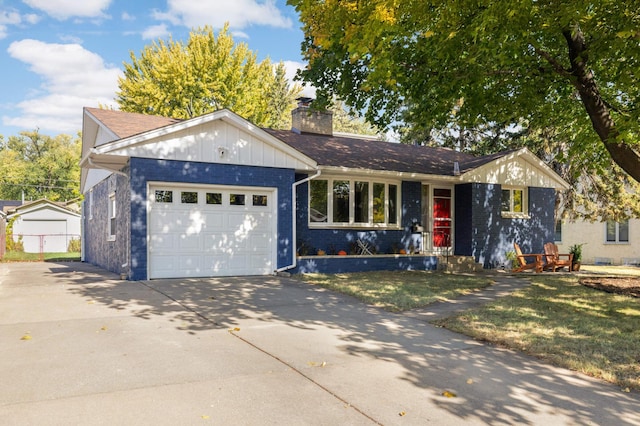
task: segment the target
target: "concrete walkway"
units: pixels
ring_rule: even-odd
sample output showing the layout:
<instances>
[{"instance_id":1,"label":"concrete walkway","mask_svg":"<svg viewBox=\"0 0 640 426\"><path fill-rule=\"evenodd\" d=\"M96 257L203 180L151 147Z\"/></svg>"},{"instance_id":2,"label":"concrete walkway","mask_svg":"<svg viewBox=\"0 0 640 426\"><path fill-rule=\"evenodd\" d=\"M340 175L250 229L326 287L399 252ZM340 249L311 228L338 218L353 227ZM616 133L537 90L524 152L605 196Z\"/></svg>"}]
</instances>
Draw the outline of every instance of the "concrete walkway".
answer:
<instances>
[{"instance_id":1,"label":"concrete walkway","mask_svg":"<svg viewBox=\"0 0 640 426\"><path fill-rule=\"evenodd\" d=\"M256 277L125 282L100 269L81 263L35 263L27 264L0 264L0 425L199 425L203 424L284 425L356 425L561 424L640 425L640 394L622 392L616 387L509 351L488 346L427 323L429 310L399 316L369 307L349 298L282 277Z\"/></svg>"}]
</instances>

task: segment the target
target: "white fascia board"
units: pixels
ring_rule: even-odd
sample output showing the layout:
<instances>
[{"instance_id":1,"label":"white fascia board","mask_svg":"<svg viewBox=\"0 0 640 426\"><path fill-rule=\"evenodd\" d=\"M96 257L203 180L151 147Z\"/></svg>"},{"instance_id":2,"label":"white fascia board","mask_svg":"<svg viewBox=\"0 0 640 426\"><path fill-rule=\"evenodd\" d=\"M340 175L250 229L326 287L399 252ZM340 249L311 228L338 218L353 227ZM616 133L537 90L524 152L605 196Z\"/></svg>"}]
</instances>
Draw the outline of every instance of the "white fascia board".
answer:
<instances>
[{"instance_id":1,"label":"white fascia board","mask_svg":"<svg viewBox=\"0 0 640 426\"><path fill-rule=\"evenodd\" d=\"M317 164L314 160L291 147L253 124L227 109L223 109L201 116L170 125L127 138L121 139L98 146L94 150L96 154L117 154L118 150L131 147L142 144L169 134L174 133L210 122L217 120L221 120L233 125L250 133L289 155L292 156L313 169L317 169Z\"/></svg>"},{"instance_id":2,"label":"white fascia board","mask_svg":"<svg viewBox=\"0 0 640 426\"><path fill-rule=\"evenodd\" d=\"M32 205L28 205L23 209L19 205L15 210L15 212L7 217L11 218L14 216L18 216L26 214L47 208L53 209L65 214L68 214L77 217L81 215L70 210L52 203L48 201L42 200L40 201L35 201Z\"/></svg>"},{"instance_id":3,"label":"white fascia board","mask_svg":"<svg viewBox=\"0 0 640 426\"><path fill-rule=\"evenodd\" d=\"M377 177L389 179L394 178L403 180L420 181L438 181L454 183L461 183L461 176L456 176L436 175L432 174L416 173L390 171L367 169L362 169L342 167L332 166L319 166L318 169L322 171L322 175L342 175L370 177Z\"/></svg>"}]
</instances>

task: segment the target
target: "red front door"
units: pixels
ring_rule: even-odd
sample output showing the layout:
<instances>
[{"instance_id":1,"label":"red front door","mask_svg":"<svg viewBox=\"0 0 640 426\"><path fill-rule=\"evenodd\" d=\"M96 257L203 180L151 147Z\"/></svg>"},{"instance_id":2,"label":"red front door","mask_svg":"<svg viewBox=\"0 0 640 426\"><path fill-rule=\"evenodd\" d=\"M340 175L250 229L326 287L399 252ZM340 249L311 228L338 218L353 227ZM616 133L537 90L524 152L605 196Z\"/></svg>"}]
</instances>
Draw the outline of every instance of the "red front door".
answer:
<instances>
[{"instance_id":1,"label":"red front door","mask_svg":"<svg viewBox=\"0 0 640 426\"><path fill-rule=\"evenodd\" d=\"M441 189L435 188L433 194L433 247L447 247L445 248L451 247L452 243L451 238L451 228L452 224L451 211L451 189Z\"/></svg>"}]
</instances>

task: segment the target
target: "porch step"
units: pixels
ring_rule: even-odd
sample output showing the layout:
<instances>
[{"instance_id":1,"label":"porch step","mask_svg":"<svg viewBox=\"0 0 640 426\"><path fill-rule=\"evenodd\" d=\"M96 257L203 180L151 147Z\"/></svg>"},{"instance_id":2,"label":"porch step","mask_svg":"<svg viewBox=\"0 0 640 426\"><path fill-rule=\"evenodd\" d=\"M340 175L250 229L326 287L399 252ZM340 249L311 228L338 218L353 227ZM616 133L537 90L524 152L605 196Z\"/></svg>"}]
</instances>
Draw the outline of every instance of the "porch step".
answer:
<instances>
[{"instance_id":1,"label":"porch step","mask_svg":"<svg viewBox=\"0 0 640 426\"><path fill-rule=\"evenodd\" d=\"M455 272L459 273L470 272L479 272L483 271L483 265L476 262L474 258L470 256L438 256L438 269L448 272Z\"/></svg>"}]
</instances>

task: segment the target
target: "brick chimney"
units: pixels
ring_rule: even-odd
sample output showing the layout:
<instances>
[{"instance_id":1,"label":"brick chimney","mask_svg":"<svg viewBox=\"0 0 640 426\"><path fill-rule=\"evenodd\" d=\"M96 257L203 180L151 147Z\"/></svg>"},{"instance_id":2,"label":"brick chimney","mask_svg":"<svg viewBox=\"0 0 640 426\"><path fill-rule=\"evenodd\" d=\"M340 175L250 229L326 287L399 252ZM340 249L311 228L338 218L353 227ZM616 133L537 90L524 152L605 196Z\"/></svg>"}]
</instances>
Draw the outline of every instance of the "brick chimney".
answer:
<instances>
[{"instance_id":1,"label":"brick chimney","mask_svg":"<svg viewBox=\"0 0 640 426\"><path fill-rule=\"evenodd\" d=\"M305 133L311 133L331 136L333 132L332 112L328 111L310 111L310 105L313 100L313 98L301 97L296 99L298 102L298 106L292 112L292 131L298 134Z\"/></svg>"}]
</instances>

